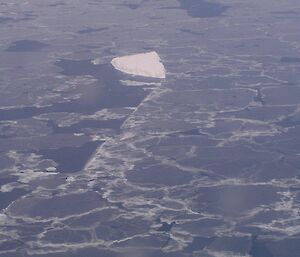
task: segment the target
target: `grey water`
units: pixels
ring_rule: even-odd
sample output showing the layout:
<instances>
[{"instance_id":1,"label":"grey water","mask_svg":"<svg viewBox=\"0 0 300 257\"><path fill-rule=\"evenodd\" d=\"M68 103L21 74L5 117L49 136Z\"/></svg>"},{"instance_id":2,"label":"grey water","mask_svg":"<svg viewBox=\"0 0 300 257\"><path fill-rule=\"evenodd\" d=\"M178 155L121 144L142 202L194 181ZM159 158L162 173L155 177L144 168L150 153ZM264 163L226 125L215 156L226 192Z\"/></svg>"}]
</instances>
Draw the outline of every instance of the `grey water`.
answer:
<instances>
[{"instance_id":1,"label":"grey water","mask_svg":"<svg viewBox=\"0 0 300 257\"><path fill-rule=\"evenodd\" d=\"M43 158L52 159L58 164L57 169L60 172L67 173L71 173L81 171L84 167L90 157L101 143L102 142L89 142L79 147L64 147L57 149L43 149L37 152L45 157Z\"/></svg>"},{"instance_id":2,"label":"grey water","mask_svg":"<svg viewBox=\"0 0 300 257\"><path fill-rule=\"evenodd\" d=\"M11 52L32 52L37 51L47 46L47 45L38 41L32 40L19 40L21 41L16 41L11 44L6 50L6 51Z\"/></svg>"},{"instance_id":3,"label":"grey water","mask_svg":"<svg viewBox=\"0 0 300 257\"><path fill-rule=\"evenodd\" d=\"M90 114L105 108L128 107L133 107L138 105L145 96L146 94L143 89L126 87L122 86L118 80L119 74L110 64L98 66L93 65L90 60L60 60L54 64L62 69L61 74L68 76L76 76L91 75L98 79L98 83L97 87L86 87L82 93L82 96L78 99L68 101L54 104L50 106L42 107L29 107L15 108L4 110L0 110L0 114L1 120L9 120L22 119L45 113L62 112L70 112Z\"/></svg>"},{"instance_id":4,"label":"grey water","mask_svg":"<svg viewBox=\"0 0 300 257\"><path fill-rule=\"evenodd\" d=\"M186 9L188 14L193 17L201 17L203 18L220 16L221 15L228 9L228 6L217 2L212 2L204 0L181 0L179 1L180 3L182 8Z\"/></svg>"}]
</instances>

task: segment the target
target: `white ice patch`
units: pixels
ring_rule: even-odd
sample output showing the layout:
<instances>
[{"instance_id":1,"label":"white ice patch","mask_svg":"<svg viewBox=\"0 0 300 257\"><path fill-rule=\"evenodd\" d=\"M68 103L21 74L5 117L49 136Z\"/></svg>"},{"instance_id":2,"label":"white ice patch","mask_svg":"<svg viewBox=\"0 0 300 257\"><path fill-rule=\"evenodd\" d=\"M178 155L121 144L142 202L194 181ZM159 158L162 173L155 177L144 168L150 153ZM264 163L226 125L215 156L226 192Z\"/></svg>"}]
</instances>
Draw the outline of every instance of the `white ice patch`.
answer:
<instances>
[{"instance_id":1,"label":"white ice patch","mask_svg":"<svg viewBox=\"0 0 300 257\"><path fill-rule=\"evenodd\" d=\"M53 166L49 166L51 167L47 167L46 170L48 172L56 172L57 170L57 168Z\"/></svg>"},{"instance_id":2,"label":"white ice patch","mask_svg":"<svg viewBox=\"0 0 300 257\"><path fill-rule=\"evenodd\" d=\"M117 57L113 59L112 59L111 63L114 67L116 69L123 72L128 74L142 76L147 77L160 78L164 78L166 77L165 68L163 64L161 63L159 55L155 52L154 51L152 52L144 53L126 56L121 57Z\"/></svg>"},{"instance_id":3,"label":"white ice patch","mask_svg":"<svg viewBox=\"0 0 300 257\"><path fill-rule=\"evenodd\" d=\"M123 84L121 85L130 86L160 86L161 84L162 83L148 82L144 82L129 80L121 80L119 81Z\"/></svg>"},{"instance_id":4,"label":"white ice patch","mask_svg":"<svg viewBox=\"0 0 300 257\"><path fill-rule=\"evenodd\" d=\"M91 61L91 63L95 65L97 65L101 64L101 59L99 58L97 58Z\"/></svg>"}]
</instances>

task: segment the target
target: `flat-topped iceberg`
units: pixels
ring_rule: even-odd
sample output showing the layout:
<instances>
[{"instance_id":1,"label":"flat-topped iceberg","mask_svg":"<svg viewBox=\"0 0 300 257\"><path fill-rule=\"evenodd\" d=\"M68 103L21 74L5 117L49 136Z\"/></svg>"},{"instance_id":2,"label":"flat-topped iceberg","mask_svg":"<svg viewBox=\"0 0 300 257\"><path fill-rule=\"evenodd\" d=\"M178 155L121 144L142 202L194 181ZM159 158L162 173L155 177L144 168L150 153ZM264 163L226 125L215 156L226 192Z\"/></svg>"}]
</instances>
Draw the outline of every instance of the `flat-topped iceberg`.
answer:
<instances>
[{"instance_id":1,"label":"flat-topped iceberg","mask_svg":"<svg viewBox=\"0 0 300 257\"><path fill-rule=\"evenodd\" d=\"M112 59L111 63L114 67L116 69L123 72L128 74L142 76L146 77L161 78L165 78L166 76L165 68L163 64L161 63L159 55L154 51L153 52L143 53L138 54L119 57Z\"/></svg>"}]
</instances>

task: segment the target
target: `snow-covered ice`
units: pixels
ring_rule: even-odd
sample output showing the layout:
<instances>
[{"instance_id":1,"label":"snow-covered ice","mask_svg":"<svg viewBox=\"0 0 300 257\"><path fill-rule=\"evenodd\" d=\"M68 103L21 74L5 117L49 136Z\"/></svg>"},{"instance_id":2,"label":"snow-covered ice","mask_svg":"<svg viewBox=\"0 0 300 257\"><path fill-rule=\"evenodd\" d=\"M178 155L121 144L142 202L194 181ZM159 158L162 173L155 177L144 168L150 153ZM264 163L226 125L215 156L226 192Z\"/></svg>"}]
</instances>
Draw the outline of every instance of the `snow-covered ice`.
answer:
<instances>
[{"instance_id":1,"label":"snow-covered ice","mask_svg":"<svg viewBox=\"0 0 300 257\"><path fill-rule=\"evenodd\" d=\"M161 62L159 55L154 51L150 52L137 54L127 56L117 57L113 59L112 59L111 63L114 67L116 69L128 74L142 76L146 77L161 78L165 78L166 76L165 68L163 64Z\"/></svg>"}]
</instances>

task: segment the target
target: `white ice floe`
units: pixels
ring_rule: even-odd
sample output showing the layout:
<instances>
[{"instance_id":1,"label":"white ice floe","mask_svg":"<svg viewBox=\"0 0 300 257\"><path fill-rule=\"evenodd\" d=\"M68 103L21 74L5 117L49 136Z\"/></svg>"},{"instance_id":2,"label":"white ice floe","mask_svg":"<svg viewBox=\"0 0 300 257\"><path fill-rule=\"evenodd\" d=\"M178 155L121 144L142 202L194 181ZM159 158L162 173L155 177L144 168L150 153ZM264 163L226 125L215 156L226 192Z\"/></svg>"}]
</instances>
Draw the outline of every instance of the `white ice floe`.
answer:
<instances>
[{"instance_id":1,"label":"white ice floe","mask_svg":"<svg viewBox=\"0 0 300 257\"><path fill-rule=\"evenodd\" d=\"M154 51L152 52L144 53L126 56L118 57L112 59L111 63L114 67L116 69L123 72L128 74L142 76L146 77L161 78L165 78L166 76L165 68L163 64L161 63L159 55Z\"/></svg>"}]
</instances>

